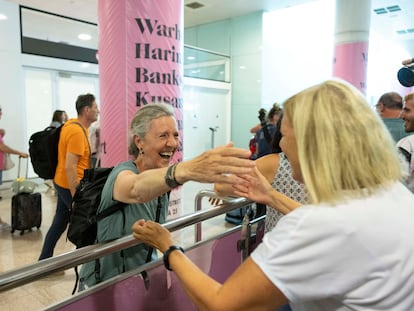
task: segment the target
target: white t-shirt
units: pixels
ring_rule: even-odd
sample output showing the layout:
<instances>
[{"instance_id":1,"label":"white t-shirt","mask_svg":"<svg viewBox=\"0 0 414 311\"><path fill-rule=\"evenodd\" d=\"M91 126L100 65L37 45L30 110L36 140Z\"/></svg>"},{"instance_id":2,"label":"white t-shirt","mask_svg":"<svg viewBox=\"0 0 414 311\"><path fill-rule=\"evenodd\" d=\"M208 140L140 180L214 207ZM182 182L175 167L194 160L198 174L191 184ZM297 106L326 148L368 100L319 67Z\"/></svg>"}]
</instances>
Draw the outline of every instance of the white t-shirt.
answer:
<instances>
[{"instance_id":1,"label":"white t-shirt","mask_svg":"<svg viewBox=\"0 0 414 311\"><path fill-rule=\"evenodd\" d=\"M94 121L90 126L88 130L89 135L89 139L91 151L92 154L95 154L99 152L100 136L100 125L99 121Z\"/></svg>"},{"instance_id":2,"label":"white t-shirt","mask_svg":"<svg viewBox=\"0 0 414 311\"><path fill-rule=\"evenodd\" d=\"M406 182L409 189L413 192L414 192L414 134L402 138L397 144L397 147L400 147L404 149L409 153L411 154L411 158L408 170L408 175L407 182Z\"/></svg>"},{"instance_id":3,"label":"white t-shirt","mask_svg":"<svg viewBox=\"0 0 414 311\"><path fill-rule=\"evenodd\" d=\"M290 302L293 310L331 310L414 310L414 194L400 183L395 183L392 187L378 191L374 196L358 199L354 199L339 205L305 205L283 217L272 231L265 235L263 241L252 254L252 258L273 284L281 290Z\"/></svg>"}]
</instances>

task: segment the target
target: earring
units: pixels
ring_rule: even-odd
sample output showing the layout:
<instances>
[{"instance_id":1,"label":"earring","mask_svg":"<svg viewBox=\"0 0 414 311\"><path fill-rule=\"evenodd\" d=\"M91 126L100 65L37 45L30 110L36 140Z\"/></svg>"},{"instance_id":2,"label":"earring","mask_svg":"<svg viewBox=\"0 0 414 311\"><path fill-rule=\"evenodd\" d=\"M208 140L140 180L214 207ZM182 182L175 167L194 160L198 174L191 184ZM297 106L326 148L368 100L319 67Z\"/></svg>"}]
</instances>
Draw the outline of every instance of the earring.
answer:
<instances>
[{"instance_id":1,"label":"earring","mask_svg":"<svg viewBox=\"0 0 414 311\"><path fill-rule=\"evenodd\" d=\"M144 152L142 148L140 148L140 154L144 154Z\"/></svg>"}]
</instances>

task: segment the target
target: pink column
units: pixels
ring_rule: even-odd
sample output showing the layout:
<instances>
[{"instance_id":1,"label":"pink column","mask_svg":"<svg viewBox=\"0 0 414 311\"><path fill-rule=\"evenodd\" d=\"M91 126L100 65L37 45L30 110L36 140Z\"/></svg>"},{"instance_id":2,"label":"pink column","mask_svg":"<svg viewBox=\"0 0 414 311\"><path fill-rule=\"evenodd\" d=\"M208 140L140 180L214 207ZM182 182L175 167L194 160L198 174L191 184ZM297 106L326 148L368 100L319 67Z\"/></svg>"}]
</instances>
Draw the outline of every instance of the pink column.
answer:
<instances>
[{"instance_id":1,"label":"pink column","mask_svg":"<svg viewBox=\"0 0 414 311\"><path fill-rule=\"evenodd\" d=\"M98 0L98 7L100 95L100 103L101 111L100 118L101 130L102 166L112 166L128 159L129 133L130 122L136 112L140 107L155 102L165 102L173 105L182 140L182 89L183 81L182 77L183 39L183 0L162 0L158 1L148 0ZM182 161L182 150L178 150L174 158L174 162ZM180 203L172 193L174 203ZM173 207L171 213L179 208Z\"/></svg>"},{"instance_id":2,"label":"pink column","mask_svg":"<svg viewBox=\"0 0 414 311\"><path fill-rule=\"evenodd\" d=\"M371 11L371 0L336 0L336 7L335 44L333 68L333 76L346 80L365 94L366 90L366 82L368 55L368 47Z\"/></svg>"}]
</instances>

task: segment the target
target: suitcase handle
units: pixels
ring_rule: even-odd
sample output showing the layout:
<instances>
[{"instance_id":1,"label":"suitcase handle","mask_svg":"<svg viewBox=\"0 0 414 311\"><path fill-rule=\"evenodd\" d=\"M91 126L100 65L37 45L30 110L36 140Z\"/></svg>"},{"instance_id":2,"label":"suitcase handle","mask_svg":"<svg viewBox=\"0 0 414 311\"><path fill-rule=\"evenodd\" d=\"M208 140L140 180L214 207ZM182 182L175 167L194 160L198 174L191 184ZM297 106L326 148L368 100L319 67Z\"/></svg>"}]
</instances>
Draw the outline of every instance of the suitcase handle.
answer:
<instances>
[{"instance_id":1,"label":"suitcase handle","mask_svg":"<svg viewBox=\"0 0 414 311\"><path fill-rule=\"evenodd\" d=\"M18 158L18 165L17 176L17 180L20 177L24 177L22 176L21 175L21 161L22 157L20 155ZM27 179L28 175L28 170L29 158L27 158L26 164L25 175L25 179Z\"/></svg>"}]
</instances>

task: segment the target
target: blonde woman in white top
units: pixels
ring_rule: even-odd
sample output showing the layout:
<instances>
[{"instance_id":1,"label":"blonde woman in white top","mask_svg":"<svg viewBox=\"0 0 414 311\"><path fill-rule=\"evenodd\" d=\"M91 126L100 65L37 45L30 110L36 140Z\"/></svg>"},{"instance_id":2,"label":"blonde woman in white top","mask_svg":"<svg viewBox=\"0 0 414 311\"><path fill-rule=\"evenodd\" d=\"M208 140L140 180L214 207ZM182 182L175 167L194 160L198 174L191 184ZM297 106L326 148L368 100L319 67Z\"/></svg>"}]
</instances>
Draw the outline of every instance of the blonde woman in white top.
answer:
<instances>
[{"instance_id":1,"label":"blonde woman in white top","mask_svg":"<svg viewBox=\"0 0 414 311\"><path fill-rule=\"evenodd\" d=\"M166 266L174 271L191 299L199 310L274 310L284 305L289 301L293 310L411 310L414 303L414 246L412 242L414 211L413 206L414 194L399 182L402 176L398 155L391 136L380 119L370 107L362 94L353 87L342 81L330 80L300 92L287 101L284 106L281 147L291 164L293 177L307 186L311 204L303 205L275 191L257 168L255 174L244 176L245 181L234 185L237 194L271 206L286 214L272 231L265 235L263 241L255 250L222 285L203 273L180 251L173 244L170 233L159 224L139 220L133 225L134 236L155 247L165 254Z\"/></svg>"}]
</instances>

